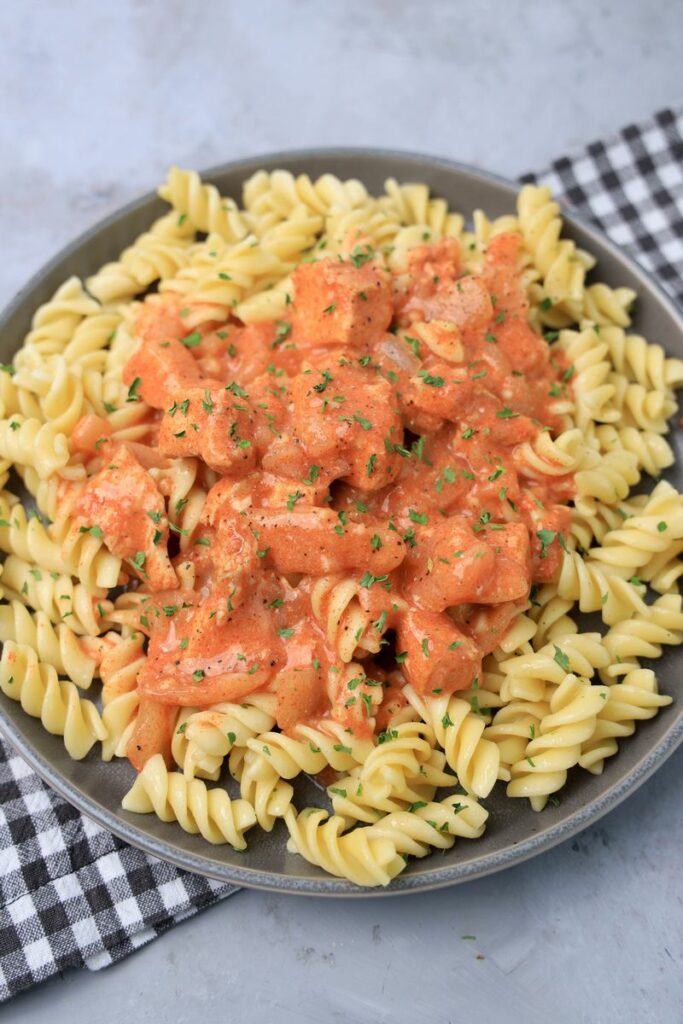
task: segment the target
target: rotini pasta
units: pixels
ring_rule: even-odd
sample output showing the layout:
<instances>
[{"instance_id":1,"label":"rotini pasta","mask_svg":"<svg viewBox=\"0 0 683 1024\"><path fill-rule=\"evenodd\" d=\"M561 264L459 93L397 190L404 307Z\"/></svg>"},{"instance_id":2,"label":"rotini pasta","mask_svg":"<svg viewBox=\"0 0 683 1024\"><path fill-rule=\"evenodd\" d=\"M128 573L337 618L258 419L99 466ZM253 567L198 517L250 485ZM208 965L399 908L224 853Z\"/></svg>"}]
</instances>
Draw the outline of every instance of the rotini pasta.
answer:
<instances>
[{"instance_id":1,"label":"rotini pasta","mask_svg":"<svg viewBox=\"0 0 683 1024\"><path fill-rule=\"evenodd\" d=\"M94 703L81 697L77 688L73 683L60 681L54 666L42 664L33 648L8 640L3 643L2 655L0 659L0 689L8 697L19 702L26 713L39 719L47 732L63 737L65 747L72 758L79 760L85 757L95 743L106 739L107 733Z\"/></svg>"},{"instance_id":2,"label":"rotini pasta","mask_svg":"<svg viewBox=\"0 0 683 1024\"><path fill-rule=\"evenodd\" d=\"M222 788L208 789L204 783L197 779L188 780L182 774L167 771L161 755L156 755L149 760L124 798L122 805L125 810L141 813L154 812L163 822L177 821L184 830L192 834L201 834L204 839L215 845L227 843L237 849L245 849L244 832L255 824L256 818L253 808L247 801L239 799L232 801Z\"/></svg>"},{"instance_id":3,"label":"rotini pasta","mask_svg":"<svg viewBox=\"0 0 683 1024\"><path fill-rule=\"evenodd\" d=\"M683 495L660 479L648 495L630 493L645 475L656 478L675 461L667 433L683 378L683 362L631 331L632 289L585 281L594 259L564 236L560 208L546 188L524 185L514 211L494 218L477 209L468 221L421 182L388 181L376 197L358 180L261 170L244 183L240 204L191 171L173 167L158 193L171 208L84 283L73 276L36 313L23 347L0 375L0 550L5 553L0 604L0 691L42 722L80 760L99 742L103 761L126 757L139 774L122 805L130 813L151 813L215 844L245 849L248 829L288 829L288 851L359 885L388 885L410 860L482 835L489 814L483 803L499 782L540 811L575 769L599 773L623 740L670 702L644 662L683 642ZM302 772L318 778L328 809L296 808ZM6 487L13 468L29 498L26 505ZM576 613L599 613L605 628L583 627Z\"/></svg>"}]
</instances>

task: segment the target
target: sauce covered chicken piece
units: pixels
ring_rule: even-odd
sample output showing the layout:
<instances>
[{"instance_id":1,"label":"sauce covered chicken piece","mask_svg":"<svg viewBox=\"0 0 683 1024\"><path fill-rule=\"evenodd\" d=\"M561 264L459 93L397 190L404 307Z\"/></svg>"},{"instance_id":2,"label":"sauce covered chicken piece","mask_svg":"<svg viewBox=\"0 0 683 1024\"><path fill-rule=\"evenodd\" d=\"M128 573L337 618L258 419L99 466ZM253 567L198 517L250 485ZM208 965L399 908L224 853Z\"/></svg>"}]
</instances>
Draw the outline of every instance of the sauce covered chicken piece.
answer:
<instances>
[{"instance_id":1,"label":"sauce covered chicken piece","mask_svg":"<svg viewBox=\"0 0 683 1024\"><path fill-rule=\"evenodd\" d=\"M353 256L348 262L329 259L300 265L293 274L296 315L295 335L298 344L319 345L364 349L372 339L388 329L393 313L390 273L374 261L364 262L359 266L354 265Z\"/></svg>"},{"instance_id":2,"label":"sauce covered chicken piece","mask_svg":"<svg viewBox=\"0 0 683 1024\"><path fill-rule=\"evenodd\" d=\"M402 567L403 593L419 607L432 611L442 611L450 606L467 603L490 604L517 600L528 595L531 581L529 563L529 539L526 527L520 523L485 525L455 516L418 529L413 546L408 551Z\"/></svg>"},{"instance_id":3,"label":"sauce covered chicken piece","mask_svg":"<svg viewBox=\"0 0 683 1024\"><path fill-rule=\"evenodd\" d=\"M343 573L365 567L374 575L381 575L392 571L401 563L405 552L405 545L398 532L389 528L385 522L372 520L357 522L328 508L309 507L296 510L252 510L249 515L250 526L265 554L265 561L284 573L299 572L317 576Z\"/></svg>"},{"instance_id":4,"label":"sauce covered chicken piece","mask_svg":"<svg viewBox=\"0 0 683 1024\"><path fill-rule=\"evenodd\" d=\"M234 383L227 387L194 385L172 392L172 402L165 411L160 425L158 445L161 454L171 457L199 456L212 469L224 475L247 472L254 466L255 454L253 440L255 415L244 390Z\"/></svg>"},{"instance_id":5,"label":"sauce covered chicken piece","mask_svg":"<svg viewBox=\"0 0 683 1024\"><path fill-rule=\"evenodd\" d=\"M200 371L188 345L183 343L180 339L188 339L188 332L183 323L175 304L154 303L143 307L135 326L135 336L139 341L139 347L123 369L123 380L130 388L132 400L140 398L156 409L167 408L171 394L200 379ZM194 340L190 334L190 343Z\"/></svg>"},{"instance_id":6,"label":"sauce covered chicken piece","mask_svg":"<svg viewBox=\"0 0 683 1024\"><path fill-rule=\"evenodd\" d=\"M152 592L177 586L177 577L167 555L168 529L164 500L152 477L124 444L107 448L108 460L102 469L86 483L71 507L76 529L102 538L109 550L126 562L127 568L135 573Z\"/></svg>"},{"instance_id":7,"label":"sauce covered chicken piece","mask_svg":"<svg viewBox=\"0 0 683 1024\"><path fill-rule=\"evenodd\" d=\"M456 627L448 615L411 609L402 617L397 630L397 647L400 651L403 672L408 682L420 693L427 695L431 693L448 693L468 688L481 671L481 653L476 643Z\"/></svg>"},{"instance_id":8,"label":"sauce covered chicken piece","mask_svg":"<svg viewBox=\"0 0 683 1024\"><path fill-rule=\"evenodd\" d=\"M365 491L379 490L396 477L399 460L397 449L402 445L403 433L401 419L389 385L363 357L360 362L341 356L335 360L326 361L322 370L309 368L291 382L293 440L301 452L306 464L333 463L340 478Z\"/></svg>"}]
</instances>

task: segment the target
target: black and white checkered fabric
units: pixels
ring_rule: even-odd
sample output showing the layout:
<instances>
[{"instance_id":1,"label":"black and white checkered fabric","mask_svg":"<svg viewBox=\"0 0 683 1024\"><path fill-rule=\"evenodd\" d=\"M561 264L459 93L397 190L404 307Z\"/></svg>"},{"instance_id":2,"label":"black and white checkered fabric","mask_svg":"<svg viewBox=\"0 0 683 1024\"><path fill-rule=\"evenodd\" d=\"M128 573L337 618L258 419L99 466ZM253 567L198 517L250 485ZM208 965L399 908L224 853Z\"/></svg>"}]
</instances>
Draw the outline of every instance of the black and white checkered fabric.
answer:
<instances>
[{"instance_id":1,"label":"black and white checkered fabric","mask_svg":"<svg viewBox=\"0 0 683 1024\"><path fill-rule=\"evenodd\" d=\"M22 760L0 745L0 1001L69 967L86 965L94 970L119 960L179 921L235 891L204 878L188 874L129 847L82 816L45 786ZM665 110L643 124L628 126L610 141L594 143L576 157L559 159L544 173L524 177L544 183L587 218L591 219L646 267L683 303L683 112Z\"/></svg>"},{"instance_id":2,"label":"black and white checkered fabric","mask_svg":"<svg viewBox=\"0 0 683 1024\"><path fill-rule=\"evenodd\" d=\"M636 259L683 305L683 109L675 111L667 109L659 112L646 123L624 127L618 136L607 141L591 143L580 155L557 159L546 172L525 175L522 180L548 184L555 196L560 197L586 219L592 220L614 241Z\"/></svg>"}]
</instances>

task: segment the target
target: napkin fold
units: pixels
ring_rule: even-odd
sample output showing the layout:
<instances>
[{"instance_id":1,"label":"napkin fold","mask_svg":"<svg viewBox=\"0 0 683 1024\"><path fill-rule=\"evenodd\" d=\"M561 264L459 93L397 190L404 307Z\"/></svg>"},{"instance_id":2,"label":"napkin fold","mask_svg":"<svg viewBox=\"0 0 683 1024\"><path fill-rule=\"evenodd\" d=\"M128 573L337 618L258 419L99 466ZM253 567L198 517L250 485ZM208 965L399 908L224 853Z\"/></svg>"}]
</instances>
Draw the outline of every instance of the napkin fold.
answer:
<instances>
[{"instance_id":1,"label":"napkin fold","mask_svg":"<svg viewBox=\"0 0 683 1024\"><path fill-rule=\"evenodd\" d=\"M232 887L178 869L129 846L87 819L47 787L21 758L0 742L0 1002L69 967L102 968L124 957L179 922L237 891ZM594 142L576 155L557 159L545 172L525 175L522 180L548 184L556 195L594 223L654 275L673 297L683 304L683 110L664 110L638 125L629 125L605 142Z\"/></svg>"}]
</instances>

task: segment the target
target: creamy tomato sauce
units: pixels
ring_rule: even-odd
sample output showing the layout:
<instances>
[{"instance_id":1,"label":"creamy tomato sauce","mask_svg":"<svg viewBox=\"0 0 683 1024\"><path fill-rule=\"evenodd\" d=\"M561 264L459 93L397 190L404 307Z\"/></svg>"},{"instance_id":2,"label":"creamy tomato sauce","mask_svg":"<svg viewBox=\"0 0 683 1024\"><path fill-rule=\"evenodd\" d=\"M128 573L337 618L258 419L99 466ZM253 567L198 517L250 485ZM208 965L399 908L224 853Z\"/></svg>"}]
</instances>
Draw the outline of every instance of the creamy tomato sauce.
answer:
<instances>
[{"instance_id":1,"label":"creamy tomato sauce","mask_svg":"<svg viewBox=\"0 0 683 1024\"><path fill-rule=\"evenodd\" d=\"M135 328L140 345L123 373L131 400L143 399L156 411L147 444L114 443L109 425L88 416L75 431L75 443L96 471L71 506L77 529L94 531L124 563L141 601L138 626L149 638L147 661L138 679L143 711L128 753L137 767L159 749L168 758L174 706L205 706L267 688L277 691L279 727L332 716L357 736L372 733L401 699L392 665L422 694L468 689L515 616L528 607L531 587L554 577L570 519L571 475L536 476L526 468L525 450L544 431L562 431L561 404L568 396L568 368L528 323L525 291L517 270L520 236L506 233L491 240L481 274L464 273L457 243L451 239L413 249L400 272L389 272L366 244L351 245L344 256L303 263L294 273L294 297L283 320L246 327L232 321L187 331L182 306L169 295L148 298ZM154 479L154 468L170 466L175 458L197 459L208 494L200 522L181 556L169 525L167 500ZM358 650L365 672L352 678L328 627L334 583L355 580L355 605L380 649L377 663Z\"/></svg>"}]
</instances>

